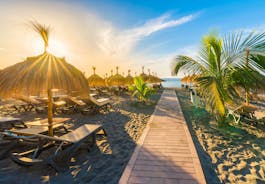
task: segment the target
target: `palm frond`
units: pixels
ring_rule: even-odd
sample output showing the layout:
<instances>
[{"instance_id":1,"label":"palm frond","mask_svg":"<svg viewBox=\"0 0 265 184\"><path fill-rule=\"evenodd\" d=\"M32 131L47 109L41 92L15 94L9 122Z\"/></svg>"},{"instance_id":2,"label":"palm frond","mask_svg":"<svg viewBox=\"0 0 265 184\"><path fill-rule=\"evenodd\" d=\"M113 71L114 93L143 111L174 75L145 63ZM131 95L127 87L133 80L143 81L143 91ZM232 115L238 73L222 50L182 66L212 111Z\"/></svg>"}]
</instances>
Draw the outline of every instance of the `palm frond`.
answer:
<instances>
[{"instance_id":1,"label":"palm frond","mask_svg":"<svg viewBox=\"0 0 265 184\"><path fill-rule=\"evenodd\" d=\"M203 65L202 65L196 60L188 56L180 55L178 55L174 61L172 69L174 70L171 72L177 75L180 70L188 71L190 75L191 74L195 74L195 73L200 71L203 70Z\"/></svg>"},{"instance_id":2,"label":"palm frond","mask_svg":"<svg viewBox=\"0 0 265 184\"><path fill-rule=\"evenodd\" d=\"M241 68L245 66L246 60L246 49L248 49L250 53L250 55L254 56L261 55L265 56L265 32L252 32L247 35L245 35L243 31L238 33L231 33L225 36L223 39L224 44L223 45L223 57L224 63L228 65L230 64L234 66L239 67ZM258 69L265 73L264 67L263 67L250 58L248 62L253 69Z\"/></svg>"},{"instance_id":3,"label":"palm frond","mask_svg":"<svg viewBox=\"0 0 265 184\"><path fill-rule=\"evenodd\" d=\"M197 79L199 86L199 92L204 95L203 96L207 103L209 108L208 110L213 113L217 115L217 117L223 117L225 114L225 106L224 102L223 97L224 92L222 91L221 87L218 83L214 77L201 77Z\"/></svg>"}]
</instances>

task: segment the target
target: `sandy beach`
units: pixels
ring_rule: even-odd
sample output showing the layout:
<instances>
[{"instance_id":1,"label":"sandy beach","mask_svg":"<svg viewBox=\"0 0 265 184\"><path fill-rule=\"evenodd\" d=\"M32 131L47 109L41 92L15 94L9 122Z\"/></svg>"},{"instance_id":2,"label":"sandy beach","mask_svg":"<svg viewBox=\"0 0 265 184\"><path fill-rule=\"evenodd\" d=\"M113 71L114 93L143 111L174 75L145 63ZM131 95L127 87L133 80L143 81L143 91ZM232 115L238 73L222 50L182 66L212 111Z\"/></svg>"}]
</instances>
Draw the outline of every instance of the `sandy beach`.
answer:
<instances>
[{"instance_id":1,"label":"sandy beach","mask_svg":"<svg viewBox=\"0 0 265 184\"><path fill-rule=\"evenodd\" d=\"M265 140L264 127L260 126L255 127L242 122L239 126L226 130L218 129L215 124L210 118L210 116L204 109L196 108L190 104L189 93L183 90L178 90L177 92L186 120L190 127L194 142L202 164L203 169L207 182L212 184L219 183L261 183L265 183Z\"/></svg>"},{"instance_id":2,"label":"sandy beach","mask_svg":"<svg viewBox=\"0 0 265 184\"><path fill-rule=\"evenodd\" d=\"M161 93L159 93L153 96L153 103L146 106L136 103L130 96L121 96L123 97L112 96L113 107L109 112L92 115L75 114L71 115L58 114L54 117L67 117L72 119L66 124L69 128L73 129L85 123L98 124L102 124L107 133L107 137L99 134L96 141L97 145L87 153L87 149L81 149L71 161L69 171L62 173L57 173L49 166L45 164L37 165L29 167L23 167L16 164L8 157L0 161L0 183L74 183L113 183L113 184L117 183L135 147L135 142L138 140L148 121L150 116L153 112L156 103L159 98ZM37 118L46 118L46 114L40 114L33 112L26 112L11 114L15 117L19 117L26 121L31 121ZM8 114L7 109L1 109L1 116L4 116ZM17 151L24 148L18 147L12 151ZM0 150L5 149L3 145Z\"/></svg>"}]
</instances>

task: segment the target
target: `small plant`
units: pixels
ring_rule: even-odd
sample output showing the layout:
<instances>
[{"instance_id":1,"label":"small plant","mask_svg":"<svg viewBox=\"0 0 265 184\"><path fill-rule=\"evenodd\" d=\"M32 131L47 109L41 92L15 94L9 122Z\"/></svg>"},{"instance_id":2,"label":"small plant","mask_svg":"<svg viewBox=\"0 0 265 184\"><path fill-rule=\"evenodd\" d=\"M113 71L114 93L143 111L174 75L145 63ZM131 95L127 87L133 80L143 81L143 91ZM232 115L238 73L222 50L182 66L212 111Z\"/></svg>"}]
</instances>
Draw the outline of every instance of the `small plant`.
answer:
<instances>
[{"instance_id":1,"label":"small plant","mask_svg":"<svg viewBox=\"0 0 265 184\"><path fill-rule=\"evenodd\" d=\"M130 86L129 87L129 91L132 91L132 96L136 96L141 102L145 103L150 99L151 95L155 94L156 91L151 87L148 86L146 82L143 81L142 77L135 77L134 80L134 84Z\"/></svg>"}]
</instances>

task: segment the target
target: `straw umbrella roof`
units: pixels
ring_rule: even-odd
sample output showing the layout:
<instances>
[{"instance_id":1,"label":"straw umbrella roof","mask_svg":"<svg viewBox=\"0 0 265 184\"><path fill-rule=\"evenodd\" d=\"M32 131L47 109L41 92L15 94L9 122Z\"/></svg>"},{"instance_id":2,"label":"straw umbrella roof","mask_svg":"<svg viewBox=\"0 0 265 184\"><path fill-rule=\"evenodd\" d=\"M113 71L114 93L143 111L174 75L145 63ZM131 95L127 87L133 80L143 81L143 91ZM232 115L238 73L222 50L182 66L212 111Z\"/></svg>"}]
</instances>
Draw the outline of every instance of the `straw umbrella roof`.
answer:
<instances>
[{"instance_id":1,"label":"straw umbrella roof","mask_svg":"<svg viewBox=\"0 0 265 184\"><path fill-rule=\"evenodd\" d=\"M89 89L85 75L72 65L66 62L64 58L59 58L47 52L47 49L49 45L49 40L50 28L35 21L30 22L30 26L42 38L44 45L44 51L41 55L32 57L28 57L25 61L18 63L3 70L0 75L0 96L9 96L14 94L19 93L25 94L25 90L29 94L36 94L46 89L48 98L48 132L50 136L53 136L53 122L52 118L53 114L52 107L52 88L61 88L70 91L74 90L76 91L80 91L80 95L83 96L89 97Z\"/></svg>"},{"instance_id":2,"label":"straw umbrella roof","mask_svg":"<svg viewBox=\"0 0 265 184\"><path fill-rule=\"evenodd\" d=\"M155 77L155 73L154 72L152 76L150 73L150 69L148 69L148 71L149 73L147 82L152 83L161 83L163 80L156 76Z\"/></svg>"},{"instance_id":3,"label":"straw umbrella roof","mask_svg":"<svg viewBox=\"0 0 265 184\"><path fill-rule=\"evenodd\" d=\"M108 81L111 86L120 86L125 84L125 78L121 75L120 75L118 71L119 67L116 67L116 73L113 77L112 75Z\"/></svg>"},{"instance_id":4,"label":"straw umbrella roof","mask_svg":"<svg viewBox=\"0 0 265 184\"><path fill-rule=\"evenodd\" d=\"M144 73L144 66L142 66L142 73L140 75L145 82L148 80L148 75Z\"/></svg>"},{"instance_id":5,"label":"straw umbrella roof","mask_svg":"<svg viewBox=\"0 0 265 184\"><path fill-rule=\"evenodd\" d=\"M97 75L95 71L97 69L94 67L92 67L93 71L93 74L88 78L88 82L90 87L104 87L106 85L105 80L98 75Z\"/></svg>"},{"instance_id":6,"label":"straw umbrella roof","mask_svg":"<svg viewBox=\"0 0 265 184\"><path fill-rule=\"evenodd\" d=\"M158 75L154 76L156 81L156 83L160 83L164 81L164 80L158 77L156 76Z\"/></svg>"},{"instance_id":7,"label":"straw umbrella roof","mask_svg":"<svg viewBox=\"0 0 265 184\"><path fill-rule=\"evenodd\" d=\"M191 83L195 83L197 78L200 76L198 75L192 74L194 75L189 75L182 78L181 81L182 82Z\"/></svg>"},{"instance_id":8,"label":"straw umbrella roof","mask_svg":"<svg viewBox=\"0 0 265 184\"><path fill-rule=\"evenodd\" d=\"M113 70L111 70L111 73L109 77L108 76L107 74L106 77L105 81L106 85L110 86L110 84L111 86L110 81L113 76Z\"/></svg>"},{"instance_id":9,"label":"straw umbrella roof","mask_svg":"<svg viewBox=\"0 0 265 184\"><path fill-rule=\"evenodd\" d=\"M70 91L78 91L83 92L83 94L87 93L88 87L86 79L82 73L76 68L72 65L66 62L64 58L60 58L56 57L46 52L40 55L26 58L26 60L6 68L0 72L0 96L8 96L19 93L30 94L38 94L40 91L47 90L48 86L48 81L50 81L50 88L64 89Z\"/></svg>"},{"instance_id":10,"label":"straw umbrella roof","mask_svg":"<svg viewBox=\"0 0 265 184\"><path fill-rule=\"evenodd\" d=\"M128 85L132 85L134 83L133 80L134 79L131 75L131 73L130 75L131 70L128 70L128 74L125 78L125 83Z\"/></svg>"},{"instance_id":11,"label":"straw umbrella roof","mask_svg":"<svg viewBox=\"0 0 265 184\"><path fill-rule=\"evenodd\" d=\"M188 81L188 77L190 76L185 76L181 78L181 82L184 83L186 83Z\"/></svg>"},{"instance_id":12,"label":"straw umbrella roof","mask_svg":"<svg viewBox=\"0 0 265 184\"><path fill-rule=\"evenodd\" d=\"M156 83L157 82L157 78L153 75L151 75L150 70L149 68L148 70L148 74L149 72L147 80L148 83Z\"/></svg>"}]
</instances>

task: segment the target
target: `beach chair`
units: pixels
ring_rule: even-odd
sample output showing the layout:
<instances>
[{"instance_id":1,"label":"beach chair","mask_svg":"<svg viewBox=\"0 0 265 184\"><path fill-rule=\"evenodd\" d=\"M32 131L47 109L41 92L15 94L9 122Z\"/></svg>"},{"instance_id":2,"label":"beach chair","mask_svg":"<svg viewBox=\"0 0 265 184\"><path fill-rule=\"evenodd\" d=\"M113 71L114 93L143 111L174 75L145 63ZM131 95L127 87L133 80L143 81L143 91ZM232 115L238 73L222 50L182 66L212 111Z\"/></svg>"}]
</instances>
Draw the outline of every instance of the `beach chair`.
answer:
<instances>
[{"instance_id":1,"label":"beach chair","mask_svg":"<svg viewBox=\"0 0 265 184\"><path fill-rule=\"evenodd\" d=\"M239 124L242 117L242 109L244 108L245 104L242 104L236 107L235 106L233 107L230 106L227 110L228 110L227 117L232 117L233 119L235 124Z\"/></svg>"},{"instance_id":2,"label":"beach chair","mask_svg":"<svg viewBox=\"0 0 265 184\"><path fill-rule=\"evenodd\" d=\"M53 101L53 112L59 113L63 112L67 104L64 100L56 100L58 101Z\"/></svg>"},{"instance_id":3,"label":"beach chair","mask_svg":"<svg viewBox=\"0 0 265 184\"><path fill-rule=\"evenodd\" d=\"M11 127L15 128L19 127L23 126L21 127L27 128L27 126L20 118L8 117L0 117L0 130L4 130L5 128L3 127Z\"/></svg>"},{"instance_id":4,"label":"beach chair","mask_svg":"<svg viewBox=\"0 0 265 184\"><path fill-rule=\"evenodd\" d=\"M12 102L6 105L7 108L11 107L14 111L15 112L22 112L27 111L28 107L28 104L20 100L16 99L15 98Z\"/></svg>"},{"instance_id":5,"label":"beach chair","mask_svg":"<svg viewBox=\"0 0 265 184\"><path fill-rule=\"evenodd\" d=\"M15 145L21 144L30 145L34 145L38 144L38 139L28 136L32 134L36 134L47 133L48 131L48 119L43 119L41 120L24 123L24 125L30 128L17 129L5 130L6 131L0 133L2 139L0 145L2 144L6 145L4 146L5 150L0 150L0 160L6 157L10 151L11 150L17 146ZM60 130L63 129L65 133L69 132L67 128L65 127L65 123L70 119L68 118L54 118L53 121L53 127L54 131ZM23 139L23 137L27 138L28 139Z\"/></svg>"},{"instance_id":6,"label":"beach chair","mask_svg":"<svg viewBox=\"0 0 265 184\"><path fill-rule=\"evenodd\" d=\"M88 143L90 138L90 145L88 146L93 146L95 143L95 135L101 131L106 135L106 133L102 126L100 125L85 124L74 130L70 132L59 137L51 137L46 135L35 133L31 133L29 136L35 137L39 139L39 143L37 148L27 151L20 153L12 153L11 157L13 161L19 164L27 166L33 165L38 163L42 163L44 162L52 166L58 172L67 170L68 165L70 160L81 146L84 143ZM52 147L56 148L52 155L48 156L44 158L39 158L42 152Z\"/></svg>"},{"instance_id":7,"label":"beach chair","mask_svg":"<svg viewBox=\"0 0 265 184\"><path fill-rule=\"evenodd\" d=\"M19 95L15 97L17 99L24 102L25 103L27 104L23 106L24 110L27 111L32 111L34 109L37 111L42 109L39 109L38 108L42 107L40 106L43 105L41 102L30 96L20 95ZM38 110L36 110L37 108Z\"/></svg>"},{"instance_id":8,"label":"beach chair","mask_svg":"<svg viewBox=\"0 0 265 184\"><path fill-rule=\"evenodd\" d=\"M96 99L95 97L90 96L90 98L88 99L82 99L86 104L90 106L90 109L85 109L82 111L80 112L83 114L91 113L92 112L93 114L97 113L101 110L107 111L111 106L111 102L109 98L100 98Z\"/></svg>"},{"instance_id":9,"label":"beach chair","mask_svg":"<svg viewBox=\"0 0 265 184\"><path fill-rule=\"evenodd\" d=\"M103 88L97 88L97 92L99 96L103 96L106 97L104 96L109 97L109 95L108 90L107 90Z\"/></svg>"},{"instance_id":10,"label":"beach chair","mask_svg":"<svg viewBox=\"0 0 265 184\"><path fill-rule=\"evenodd\" d=\"M64 109L63 107L63 113L67 114L71 114L75 112L80 112L84 109L88 107L87 106L86 103L81 100L80 100L75 97L67 96L66 98L65 96L63 100L67 103L68 107L67 105Z\"/></svg>"}]
</instances>

